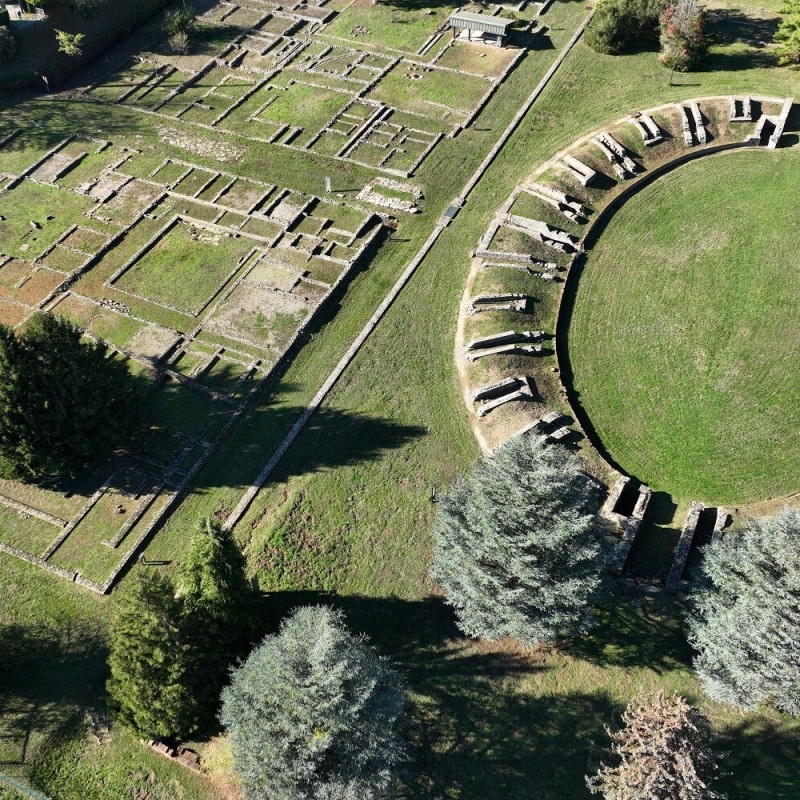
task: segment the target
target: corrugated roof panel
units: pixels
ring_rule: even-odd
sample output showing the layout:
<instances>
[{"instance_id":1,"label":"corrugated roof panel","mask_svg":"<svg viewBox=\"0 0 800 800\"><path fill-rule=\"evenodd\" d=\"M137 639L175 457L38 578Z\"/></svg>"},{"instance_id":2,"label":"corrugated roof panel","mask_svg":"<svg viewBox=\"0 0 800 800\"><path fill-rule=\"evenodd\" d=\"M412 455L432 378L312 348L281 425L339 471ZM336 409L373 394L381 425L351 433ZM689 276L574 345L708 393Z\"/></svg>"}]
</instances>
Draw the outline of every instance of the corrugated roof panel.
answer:
<instances>
[{"instance_id":1,"label":"corrugated roof panel","mask_svg":"<svg viewBox=\"0 0 800 800\"><path fill-rule=\"evenodd\" d=\"M509 19L480 14L473 12L462 11L464 12L456 12L451 15L448 21L449 27L464 28L474 31L482 32L502 36L507 34L507 27L513 23L513 20Z\"/></svg>"}]
</instances>

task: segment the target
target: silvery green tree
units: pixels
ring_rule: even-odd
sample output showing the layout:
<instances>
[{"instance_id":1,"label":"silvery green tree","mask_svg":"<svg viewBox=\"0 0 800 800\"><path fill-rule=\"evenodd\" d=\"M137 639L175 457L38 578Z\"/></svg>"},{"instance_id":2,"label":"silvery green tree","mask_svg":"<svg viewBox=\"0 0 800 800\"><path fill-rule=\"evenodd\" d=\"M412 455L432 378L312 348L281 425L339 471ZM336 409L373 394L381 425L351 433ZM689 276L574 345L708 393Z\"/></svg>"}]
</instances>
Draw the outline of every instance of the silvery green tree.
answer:
<instances>
[{"instance_id":1,"label":"silvery green tree","mask_svg":"<svg viewBox=\"0 0 800 800\"><path fill-rule=\"evenodd\" d=\"M397 729L406 699L402 681L363 639L347 631L341 614L328 607L300 607L282 623L279 633L265 638L241 667L233 671L230 685L223 690L220 718L229 735L235 770L241 782L246 800L382 800L393 795L395 770L405 756Z\"/></svg>"},{"instance_id":2,"label":"silvery green tree","mask_svg":"<svg viewBox=\"0 0 800 800\"><path fill-rule=\"evenodd\" d=\"M577 458L560 446L547 443L544 437L528 434L514 437L491 455L481 457L469 473L458 478L438 506L434 527L435 541L432 574L456 612L458 626L470 636L494 640L509 635L529 646L581 633L592 625L592 601L601 586L602 554L601 537L596 520L599 494L594 483L585 475Z\"/></svg>"},{"instance_id":3,"label":"silvery green tree","mask_svg":"<svg viewBox=\"0 0 800 800\"><path fill-rule=\"evenodd\" d=\"M694 664L704 689L711 698L748 709L766 701L796 716L800 715L800 545L800 511L788 507L773 516L752 519L743 530L715 540L704 549L703 571L708 581L708 588L696 596L694 609L689 619L690 641L698 652Z\"/></svg>"}]
</instances>

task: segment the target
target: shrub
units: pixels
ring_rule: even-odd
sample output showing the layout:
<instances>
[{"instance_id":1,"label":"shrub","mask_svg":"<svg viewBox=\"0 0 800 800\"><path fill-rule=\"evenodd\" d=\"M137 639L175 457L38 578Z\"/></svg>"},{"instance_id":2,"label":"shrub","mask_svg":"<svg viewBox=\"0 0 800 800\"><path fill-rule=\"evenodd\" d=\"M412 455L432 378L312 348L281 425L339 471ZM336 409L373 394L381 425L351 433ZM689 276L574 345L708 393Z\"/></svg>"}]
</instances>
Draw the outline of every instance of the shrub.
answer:
<instances>
[{"instance_id":1,"label":"shrub","mask_svg":"<svg viewBox=\"0 0 800 800\"><path fill-rule=\"evenodd\" d=\"M544 438L526 435L512 438L492 455L482 457L467 476L460 477L439 504L434 524L435 543L432 573L455 610L459 627L468 635L494 640L504 636L515 637L527 645L552 641L584 631L593 620L591 603L601 584L601 543L594 517L598 507L598 490L582 471L579 460L559 446L547 444Z\"/></svg>"},{"instance_id":2,"label":"shrub","mask_svg":"<svg viewBox=\"0 0 800 800\"><path fill-rule=\"evenodd\" d=\"M193 30L195 23L195 19L193 11L186 6L181 7L183 8L167 11L164 16L163 31L170 37L183 33L188 36Z\"/></svg>"},{"instance_id":3,"label":"shrub","mask_svg":"<svg viewBox=\"0 0 800 800\"><path fill-rule=\"evenodd\" d=\"M660 61L668 68L681 72L687 72L699 66L706 51L704 32L705 12L696 0L678 0L677 4L668 6L662 13L660 20L661 34L660 38L661 48Z\"/></svg>"},{"instance_id":4,"label":"shrub","mask_svg":"<svg viewBox=\"0 0 800 800\"><path fill-rule=\"evenodd\" d=\"M70 33L56 29L55 33L58 51L71 58L82 56L85 35L81 33L70 34Z\"/></svg>"},{"instance_id":5,"label":"shrub","mask_svg":"<svg viewBox=\"0 0 800 800\"><path fill-rule=\"evenodd\" d=\"M800 641L800 510L786 508L774 516L751 520L743 530L714 541L704 549L703 571L710 587L696 596L695 608L689 619L690 641L698 652L695 665L705 692L713 699L749 709L765 700L795 716L800 716L800 670L797 661Z\"/></svg>"},{"instance_id":6,"label":"shrub","mask_svg":"<svg viewBox=\"0 0 800 800\"><path fill-rule=\"evenodd\" d=\"M68 5L71 10L77 14L85 18L92 18L97 11L107 0L68 0Z\"/></svg>"},{"instance_id":7,"label":"shrub","mask_svg":"<svg viewBox=\"0 0 800 800\"><path fill-rule=\"evenodd\" d=\"M241 667L233 672L230 686L223 690L221 720L229 734L235 769L247 800L379 800L388 796L394 781L394 771L404 754L396 729L406 699L399 677L361 639L347 632L340 614L327 607L301 607L285 620L278 634L266 637Z\"/></svg>"},{"instance_id":8,"label":"shrub","mask_svg":"<svg viewBox=\"0 0 800 800\"><path fill-rule=\"evenodd\" d=\"M608 800L723 800L723 796L708 787L717 772L717 758L706 742L709 728L707 720L678 695L666 698L662 690L651 702L630 703L623 715L624 728L616 732L607 731L613 742L611 752L616 762L613 766L602 765L595 776L587 777L587 783L592 794L601 794Z\"/></svg>"},{"instance_id":9,"label":"shrub","mask_svg":"<svg viewBox=\"0 0 800 800\"><path fill-rule=\"evenodd\" d=\"M189 47L189 34L183 31L179 31L169 36L168 41L170 48L175 54L187 54Z\"/></svg>"},{"instance_id":10,"label":"shrub","mask_svg":"<svg viewBox=\"0 0 800 800\"><path fill-rule=\"evenodd\" d=\"M616 55L622 53L630 38L625 22L623 3L612 0L606 0L606 2L599 3L585 33L585 43L598 53L609 55Z\"/></svg>"}]
</instances>

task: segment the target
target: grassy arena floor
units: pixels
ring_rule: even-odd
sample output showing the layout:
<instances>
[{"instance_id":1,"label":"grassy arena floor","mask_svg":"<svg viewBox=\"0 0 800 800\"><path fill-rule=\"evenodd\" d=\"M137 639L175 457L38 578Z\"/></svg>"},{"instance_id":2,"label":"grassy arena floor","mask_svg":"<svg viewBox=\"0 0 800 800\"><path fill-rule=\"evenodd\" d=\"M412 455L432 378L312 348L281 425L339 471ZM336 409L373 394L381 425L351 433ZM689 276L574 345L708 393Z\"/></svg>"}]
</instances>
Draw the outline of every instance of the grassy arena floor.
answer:
<instances>
[{"instance_id":1,"label":"grassy arena floor","mask_svg":"<svg viewBox=\"0 0 800 800\"><path fill-rule=\"evenodd\" d=\"M611 220L590 252L580 280L569 332L569 351L580 401L604 446L623 469L675 497L736 504L784 496L797 490L800 461L800 411L795 400L800 390L800 376L794 368L800 325L800 309L795 290L800 263L800 250L790 217L800 153L751 151L713 156L676 169L630 198Z\"/></svg>"}]
</instances>

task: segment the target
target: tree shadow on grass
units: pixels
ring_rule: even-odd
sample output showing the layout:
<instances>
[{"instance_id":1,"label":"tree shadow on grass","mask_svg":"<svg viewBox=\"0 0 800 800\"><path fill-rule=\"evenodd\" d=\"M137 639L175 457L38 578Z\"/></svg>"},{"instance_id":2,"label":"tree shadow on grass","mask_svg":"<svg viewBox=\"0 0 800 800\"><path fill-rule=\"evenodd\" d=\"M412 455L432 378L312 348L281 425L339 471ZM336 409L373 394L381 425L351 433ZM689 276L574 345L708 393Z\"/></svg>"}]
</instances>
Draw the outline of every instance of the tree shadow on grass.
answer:
<instances>
[{"instance_id":1,"label":"tree shadow on grass","mask_svg":"<svg viewBox=\"0 0 800 800\"><path fill-rule=\"evenodd\" d=\"M146 132L151 123L148 117L131 110L94 101L85 97L60 95L57 99L37 101L35 105L19 105L22 98L0 92L0 113L7 111L9 124L0 129L4 135L16 128L23 129L24 135L4 146L4 150L11 152L24 146L35 146L43 154L69 136L79 133L90 136L132 138L137 132Z\"/></svg>"},{"instance_id":2,"label":"tree shadow on grass","mask_svg":"<svg viewBox=\"0 0 800 800\"><path fill-rule=\"evenodd\" d=\"M576 640L569 649L570 654L596 664L628 668L647 667L659 673L664 673L691 665L692 651L688 644L680 605L672 597L644 596L635 591L627 592L623 590L619 594L616 603L599 608L597 612L599 624L594 630Z\"/></svg>"},{"instance_id":3,"label":"tree shadow on grass","mask_svg":"<svg viewBox=\"0 0 800 800\"><path fill-rule=\"evenodd\" d=\"M385 7L390 7L400 11L415 12L423 12L431 9L444 8L455 8L455 4L450 0L378 0L378 4Z\"/></svg>"},{"instance_id":4,"label":"tree shadow on grass","mask_svg":"<svg viewBox=\"0 0 800 800\"><path fill-rule=\"evenodd\" d=\"M653 492L647 513L638 533L626 564L626 575L632 578L652 582L662 582L666 580L673 562L674 554L681 532L681 522L674 517L678 506L668 492Z\"/></svg>"},{"instance_id":5,"label":"tree shadow on grass","mask_svg":"<svg viewBox=\"0 0 800 800\"><path fill-rule=\"evenodd\" d=\"M765 18L753 17L734 9L715 9L708 12L706 30L709 43L712 47L702 66L702 71L738 71L771 68L777 66L777 55L768 46L772 41L780 21L778 18ZM721 52L718 48L727 48Z\"/></svg>"},{"instance_id":6,"label":"tree shadow on grass","mask_svg":"<svg viewBox=\"0 0 800 800\"><path fill-rule=\"evenodd\" d=\"M304 430L306 437L313 437L313 446L304 449L302 462L283 460L278 463L270 479L273 483L285 481L291 474L311 474L321 470L352 465L381 458L384 453L401 447L427 432L422 426L406 425L366 414L345 412L324 406L312 415ZM199 476L193 487L193 491L205 491L221 486L246 489L257 476L279 445L283 437L304 412L306 408L293 405L276 406L253 409L249 415L222 445L220 453ZM235 449L235 457L228 458L230 449ZM265 430L274 436L265 436Z\"/></svg>"},{"instance_id":7,"label":"tree shadow on grass","mask_svg":"<svg viewBox=\"0 0 800 800\"><path fill-rule=\"evenodd\" d=\"M412 601L395 598L344 597L303 592L271 595L264 599L272 620L264 633L275 631L278 620L298 605L329 604L343 609L349 629L368 635L372 645L406 676L411 696L407 733L410 743L410 759L400 796L405 800L457 798L464 800L501 800L534 797L538 800L589 798L584 776L595 770L609 743L604 726L619 727L621 710L619 676L596 672L593 687L586 686L591 670L579 678L561 657L581 659L600 666L653 669L664 674L688 666L691 655L681 623L680 604L670 598L646 597L639 607L637 594L623 595L619 604L600 611L600 624L592 634L560 652L525 651L512 642L488 643L468 639L456 628L452 611L438 596ZM724 766L734 774L721 786L732 800L786 800L800 796L800 723L770 719L749 717L723 728L713 747L719 751L733 751Z\"/></svg>"},{"instance_id":8,"label":"tree shadow on grass","mask_svg":"<svg viewBox=\"0 0 800 800\"><path fill-rule=\"evenodd\" d=\"M736 9L726 9L718 8L706 11L706 30L709 43L713 45L728 45L740 43L758 48L765 47L771 43L780 22L778 17L764 18L751 16Z\"/></svg>"},{"instance_id":9,"label":"tree shadow on grass","mask_svg":"<svg viewBox=\"0 0 800 800\"><path fill-rule=\"evenodd\" d=\"M713 52L708 55L703 64L702 69L708 72L730 72L772 68L777 66L777 59L771 51L741 50L737 52Z\"/></svg>"},{"instance_id":10,"label":"tree shadow on grass","mask_svg":"<svg viewBox=\"0 0 800 800\"><path fill-rule=\"evenodd\" d=\"M750 800L795 800L800 794L800 721L794 721L793 732L788 734L786 727L781 728L774 721L745 719L725 728L714 743L715 748L727 752L722 766L729 774L721 780L718 788L723 791L733 800L738 797Z\"/></svg>"},{"instance_id":11,"label":"tree shadow on grass","mask_svg":"<svg viewBox=\"0 0 800 800\"><path fill-rule=\"evenodd\" d=\"M67 495L91 496L107 478L130 458L140 467L156 474L168 468L176 451L161 457L152 444L153 431L181 435L184 442L191 436L207 442L214 440L234 413L234 407L215 401L202 391L171 379L155 391L145 404L140 425L111 452L101 452L72 478L47 477L36 484ZM320 470L352 465L379 458L388 451L402 447L412 440L427 433L424 427L398 423L369 414L353 413L325 407L315 410L305 429L313 438L313 446L305 451L301 466L295 462L295 474L310 474ZM218 450L191 484L191 491L205 492L220 486L244 490L257 477L284 437L307 409L291 404L270 403L269 396L250 410L222 441ZM284 481L292 474L285 460L276 467L273 480ZM282 383L280 392L291 392L293 387ZM179 467L185 472L194 463L187 461Z\"/></svg>"},{"instance_id":12,"label":"tree shadow on grass","mask_svg":"<svg viewBox=\"0 0 800 800\"><path fill-rule=\"evenodd\" d=\"M63 724L78 707L95 705L101 701L106 655L105 644L97 631L85 625L66 624L60 629L11 625L0 628L0 736L0 766L26 764L31 735Z\"/></svg>"}]
</instances>

